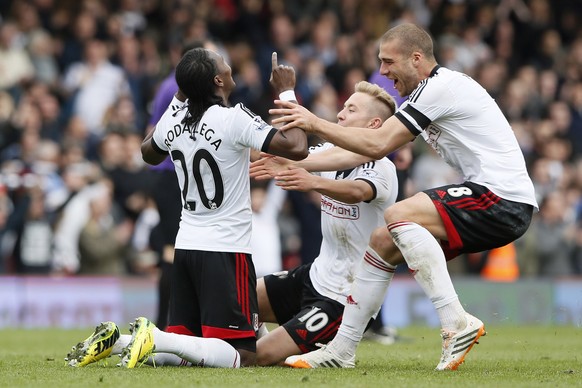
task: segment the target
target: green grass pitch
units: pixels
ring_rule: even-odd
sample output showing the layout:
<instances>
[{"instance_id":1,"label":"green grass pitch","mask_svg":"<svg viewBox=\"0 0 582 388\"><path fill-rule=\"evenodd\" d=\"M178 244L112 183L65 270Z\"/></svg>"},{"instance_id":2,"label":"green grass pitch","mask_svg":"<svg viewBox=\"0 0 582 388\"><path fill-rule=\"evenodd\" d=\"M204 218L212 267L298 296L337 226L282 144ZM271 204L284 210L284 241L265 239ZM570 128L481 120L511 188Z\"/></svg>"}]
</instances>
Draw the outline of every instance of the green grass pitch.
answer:
<instances>
[{"instance_id":1,"label":"green grass pitch","mask_svg":"<svg viewBox=\"0 0 582 388\"><path fill-rule=\"evenodd\" d=\"M111 357L106 365L104 361L81 368L66 367L63 359L72 345L88 336L92 330L20 330L8 329L0 330L0 387L144 387L166 388L171 387L306 387L556 387L582 387L582 328L569 326L493 326L487 328L488 334L476 345L456 372L434 372L440 353L440 336L437 328L414 327L401 329L399 333L413 340L386 346L364 341L358 348L356 369L341 369L296 370L282 367L227 369L163 367L157 368L146 366L129 370L116 367L118 356Z\"/></svg>"}]
</instances>

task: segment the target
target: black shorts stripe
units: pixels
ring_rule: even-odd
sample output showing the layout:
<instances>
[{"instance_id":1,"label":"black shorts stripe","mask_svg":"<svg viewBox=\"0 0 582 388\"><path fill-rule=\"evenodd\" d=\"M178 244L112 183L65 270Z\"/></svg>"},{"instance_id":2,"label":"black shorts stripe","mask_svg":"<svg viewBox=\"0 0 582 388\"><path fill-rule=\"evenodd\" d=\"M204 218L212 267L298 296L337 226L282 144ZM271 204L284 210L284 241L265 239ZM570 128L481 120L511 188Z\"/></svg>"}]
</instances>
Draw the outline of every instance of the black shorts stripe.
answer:
<instances>
[{"instance_id":1,"label":"black shorts stripe","mask_svg":"<svg viewBox=\"0 0 582 388\"><path fill-rule=\"evenodd\" d=\"M506 245L522 236L528 228L532 218L533 205L506 200L491 192L487 187L468 181L461 184L451 185L430 189L424 191L431 199L443 221L447 234L448 240L441 243L447 259L452 259L462 253L472 253L485 251Z\"/></svg>"},{"instance_id":2,"label":"black shorts stripe","mask_svg":"<svg viewBox=\"0 0 582 388\"><path fill-rule=\"evenodd\" d=\"M244 253L218 252L176 249L172 272L171 297L169 327L182 328L180 333L191 333L197 336L223 339L237 349L256 351L256 323L258 323L258 304L256 290L256 277L251 255Z\"/></svg>"},{"instance_id":3,"label":"black shorts stripe","mask_svg":"<svg viewBox=\"0 0 582 388\"><path fill-rule=\"evenodd\" d=\"M338 330L342 320L343 314L334 321L328 324L324 329L320 331L320 333L313 338L313 341L320 342L322 342L323 338L328 340L326 342L330 340L334 337Z\"/></svg>"},{"instance_id":4,"label":"black shorts stripe","mask_svg":"<svg viewBox=\"0 0 582 388\"><path fill-rule=\"evenodd\" d=\"M340 326L344 310L344 306L339 302L319 294L315 289L309 275L311 264L306 264L292 270L265 276L264 278L267 295L276 318L278 322L287 332L303 353L318 349L317 343L327 343L332 340ZM328 323L322 323L326 318Z\"/></svg>"},{"instance_id":5,"label":"black shorts stripe","mask_svg":"<svg viewBox=\"0 0 582 388\"><path fill-rule=\"evenodd\" d=\"M245 254L237 253L236 258L237 299L241 308L241 313L246 317L250 324L251 321L250 316L248 285L247 279L248 277L248 268Z\"/></svg>"},{"instance_id":6,"label":"black shorts stripe","mask_svg":"<svg viewBox=\"0 0 582 388\"><path fill-rule=\"evenodd\" d=\"M499 202L501 198L491 192L485 193L487 194L482 194L479 199L469 198L462 199L458 201L453 201L449 202L449 205L454 206L460 209L473 210L485 210L489 208Z\"/></svg>"}]
</instances>

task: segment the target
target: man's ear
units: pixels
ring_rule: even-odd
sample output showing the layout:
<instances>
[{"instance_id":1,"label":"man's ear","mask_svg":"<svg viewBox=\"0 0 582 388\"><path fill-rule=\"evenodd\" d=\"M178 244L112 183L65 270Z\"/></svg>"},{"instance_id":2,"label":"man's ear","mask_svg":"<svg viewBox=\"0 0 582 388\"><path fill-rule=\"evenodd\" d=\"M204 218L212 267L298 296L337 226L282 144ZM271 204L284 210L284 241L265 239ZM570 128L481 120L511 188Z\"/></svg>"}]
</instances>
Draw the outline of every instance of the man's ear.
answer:
<instances>
[{"instance_id":1,"label":"man's ear","mask_svg":"<svg viewBox=\"0 0 582 388\"><path fill-rule=\"evenodd\" d=\"M214 82L216 86L220 87L223 86L223 82L219 75L216 75L214 78Z\"/></svg>"},{"instance_id":2,"label":"man's ear","mask_svg":"<svg viewBox=\"0 0 582 388\"><path fill-rule=\"evenodd\" d=\"M377 118L374 118L369 121L368 128L375 129L381 127L383 122L382 121L380 118L376 117Z\"/></svg>"}]
</instances>

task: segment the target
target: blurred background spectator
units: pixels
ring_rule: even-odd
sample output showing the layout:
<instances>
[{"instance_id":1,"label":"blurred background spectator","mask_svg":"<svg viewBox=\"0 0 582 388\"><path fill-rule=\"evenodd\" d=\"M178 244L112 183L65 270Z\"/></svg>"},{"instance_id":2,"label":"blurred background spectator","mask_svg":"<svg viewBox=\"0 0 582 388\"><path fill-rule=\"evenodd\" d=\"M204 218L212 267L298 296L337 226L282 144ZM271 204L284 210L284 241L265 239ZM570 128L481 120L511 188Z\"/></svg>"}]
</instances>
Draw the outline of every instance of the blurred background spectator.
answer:
<instances>
[{"instance_id":1,"label":"blurred background spectator","mask_svg":"<svg viewBox=\"0 0 582 388\"><path fill-rule=\"evenodd\" d=\"M357 80L368 79L396 95L390 80L378 76L377 39L389 28L401 22L417 22L433 34L437 59L441 64L474 77L499 103L514 129L534 182L541 207L526 235L513 246L521 277L582 275L582 5L579 0L321 0L284 1L280 0L120 0L3 0L0 5L0 270L4 273L84 273L92 250L82 242L86 235L99 232L111 240L113 264L97 264L90 272L146 276L154 272L163 252L149 236L160 220L151 185L158 179L141 161L139 146L152 115L156 92L173 68L183 43L195 41L210 45L230 60L237 86L231 102L241 102L265 118L274 98L268 82L273 51L277 51L281 62L296 68L298 100L317 114L332 121ZM281 255L274 262L286 268L314 260L320 242L318 197L289 192L278 215ZM404 153L389 156L400 163L401 198L430 185L427 181L454 182L459 177L417 141ZM479 277L491 252L457 261L455 272Z\"/></svg>"}]
</instances>

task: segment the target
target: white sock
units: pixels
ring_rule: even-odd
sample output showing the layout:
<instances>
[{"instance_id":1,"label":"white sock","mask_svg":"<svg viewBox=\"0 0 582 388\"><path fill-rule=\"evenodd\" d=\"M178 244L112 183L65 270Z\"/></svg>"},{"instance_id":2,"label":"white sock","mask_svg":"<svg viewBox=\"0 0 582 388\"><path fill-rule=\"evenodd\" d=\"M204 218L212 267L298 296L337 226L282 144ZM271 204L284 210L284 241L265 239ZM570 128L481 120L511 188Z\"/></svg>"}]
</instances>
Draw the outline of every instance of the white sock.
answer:
<instances>
[{"instance_id":1,"label":"white sock","mask_svg":"<svg viewBox=\"0 0 582 388\"><path fill-rule=\"evenodd\" d=\"M168 353L158 353L156 354L152 354L145 363L151 366L191 366L191 363L174 354ZM119 338L115 343L112 348L111 355L120 355L122 351L129 343L133 335L125 334L121 334Z\"/></svg>"},{"instance_id":2,"label":"white sock","mask_svg":"<svg viewBox=\"0 0 582 388\"><path fill-rule=\"evenodd\" d=\"M113 344L111 355L119 355L121 354L123 349L128 345L132 337L132 335L128 334L121 334L118 340Z\"/></svg>"},{"instance_id":3,"label":"white sock","mask_svg":"<svg viewBox=\"0 0 582 388\"><path fill-rule=\"evenodd\" d=\"M355 278L344 311L341 324L335 337L330 344L331 348L339 354L349 357L354 356L357 346L362 339L363 333L372 316L378 312L385 299L387 289L394 275L395 267L385 262L369 245L367 250L356 271Z\"/></svg>"},{"instance_id":4,"label":"white sock","mask_svg":"<svg viewBox=\"0 0 582 388\"><path fill-rule=\"evenodd\" d=\"M240 356L237 350L225 341L215 338L205 338L164 332L156 328L153 331L155 347L155 353L171 353L190 362L194 365L208 367L240 368Z\"/></svg>"},{"instance_id":5,"label":"white sock","mask_svg":"<svg viewBox=\"0 0 582 388\"><path fill-rule=\"evenodd\" d=\"M407 221L391 223L388 228L395 242L413 273L415 278L435 307L439 316L442 328L446 330L458 331L465 327L465 311L461 305L449 275L444 254L439 243L428 230L415 223Z\"/></svg>"},{"instance_id":6,"label":"white sock","mask_svg":"<svg viewBox=\"0 0 582 388\"><path fill-rule=\"evenodd\" d=\"M184 359L177 355L170 353L154 353L146 360L145 364L152 366L192 366L192 363Z\"/></svg>"}]
</instances>

